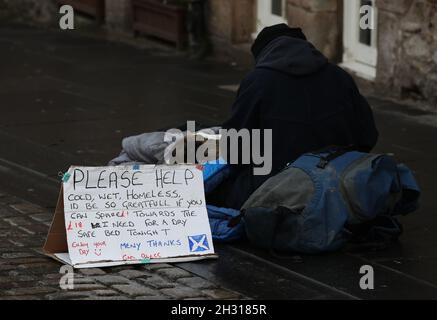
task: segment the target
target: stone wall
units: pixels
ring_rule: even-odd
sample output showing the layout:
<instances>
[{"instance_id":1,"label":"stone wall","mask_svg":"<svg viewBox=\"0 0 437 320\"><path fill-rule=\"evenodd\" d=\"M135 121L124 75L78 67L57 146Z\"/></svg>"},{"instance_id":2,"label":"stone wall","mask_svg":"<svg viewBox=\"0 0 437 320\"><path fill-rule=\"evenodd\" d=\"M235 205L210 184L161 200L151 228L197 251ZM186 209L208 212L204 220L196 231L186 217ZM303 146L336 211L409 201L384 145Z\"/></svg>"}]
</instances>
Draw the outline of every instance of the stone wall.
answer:
<instances>
[{"instance_id":1,"label":"stone wall","mask_svg":"<svg viewBox=\"0 0 437 320\"><path fill-rule=\"evenodd\" d=\"M251 41L251 35L254 31L255 21L255 0L208 0L207 5L207 19L209 32L211 36L227 42L230 44L237 44Z\"/></svg>"},{"instance_id":2,"label":"stone wall","mask_svg":"<svg viewBox=\"0 0 437 320\"><path fill-rule=\"evenodd\" d=\"M421 103L425 106L436 109L437 99L437 0L378 0L377 5L379 9L378 22L379 20L378 60L376 85L380 94L388 95L398 99L415 101Z\"/></svg>"},{"instance_id":3,"label":"stone wall","mask_svg":"<svg viewBox=\"0 0 437 320\"><path fill-rule=\"evenodd\" d=\"M105 0L105 17L106 27L112 31L119 33L130 34L132 33L132 5L131 0Z\"/></svg>"},{"instance_id":4,"label":"stone wall","mask_svg":"<svg viewBox=\"0 0 437 320\"><path fill-rule=\"evenodd\" d=\"M208 0L206 13L207 17L207 25L209 37L213 47L213 54L222 60L229 61L238 61L239 64L246 65L250 65L252 62L249 49L249 45L252 41L252 34L255 29L256 13L255 0Z\"/></svg>"},{"instance_id":5,"label":"stone wall","mask_svg":"<svg viewBox=\"0 0 437 320\"><path fill-rule=\"evenodd\" d=\"M341 34L339 26L340 8L338 0L287 0L287 18L289 26L301 27L310 41L330 59L337 62L341 56L341 46L338 44L341 39Z\"/></svg>"},{"instance_id":6,"label":"stone wall","mask_svg":"<svg viewBox=\"0 0 437 320\"><path fill-rule=\"evenodd\" d=\"M232 0L208 0L207 17L207 21L209 34L213 41L227 43L230 45L232 41L232 9Z\"/></svg>"},{"instance_id":7,"label":"stone wall","mask_svg":"<svg viewBox=\"0 0 437 320\"><path fill-rule=\"evenodd\" d=\"M58 7L55 0L37 0L39 1L31 0L0 0L0 22L11 21L29 24L34 24L36 23L46 25L52 25L58 22Z\"/></svg>"}]
</instances>

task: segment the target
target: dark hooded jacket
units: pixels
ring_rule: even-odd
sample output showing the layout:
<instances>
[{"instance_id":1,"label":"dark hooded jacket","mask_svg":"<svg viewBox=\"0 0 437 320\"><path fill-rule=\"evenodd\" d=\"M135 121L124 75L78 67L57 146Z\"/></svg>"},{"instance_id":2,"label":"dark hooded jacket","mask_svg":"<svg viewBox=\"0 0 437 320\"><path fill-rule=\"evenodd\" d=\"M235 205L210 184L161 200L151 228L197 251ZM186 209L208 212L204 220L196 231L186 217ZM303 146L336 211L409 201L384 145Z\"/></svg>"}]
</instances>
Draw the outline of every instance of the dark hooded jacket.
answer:
<instances>
[{"instance_id":1,"label":"dark hooded jacket","mask_svg":"<svg viewBox=\"0 0 437 320\"><path fill-rule=\"evenodd\" d=\"M269 43L258 56L255 68L241 83L237 97L232 109L232 117L222 125L226 129L272 129L273 139L272 144L272 173L267 176L253 176L253 166L239 166L235 177L226 183L222 191L226 196L224 202L215 204L239 209L253 192L270 177L276 174L289 163L305 153L318 150L330 146L347 146L354 145L358 150L369 152L377 142L378 134L369 104L360 94L352 77L339 67L331 63L310 43L304 40L283 36Z\"/></svg>"}]
</instances>

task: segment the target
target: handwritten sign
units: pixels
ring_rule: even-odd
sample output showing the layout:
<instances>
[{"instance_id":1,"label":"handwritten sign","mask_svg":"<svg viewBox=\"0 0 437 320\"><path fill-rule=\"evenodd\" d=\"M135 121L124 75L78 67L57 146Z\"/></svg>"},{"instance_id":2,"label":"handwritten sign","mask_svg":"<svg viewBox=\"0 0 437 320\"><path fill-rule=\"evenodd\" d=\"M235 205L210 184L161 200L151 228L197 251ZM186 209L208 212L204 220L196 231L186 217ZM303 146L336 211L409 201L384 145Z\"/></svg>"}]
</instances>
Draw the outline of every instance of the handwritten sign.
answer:
<instances>
[{"instance_id":1,"label":"handwritten sign","mask_svg":"<svg viewBox=\"0 0 437 320\"><path fill-rule=\"evenodd\" d=\"M127 261L145 263L158 259L181 257L195 257L214 254L214 250L205 202L202 170L196 166L183 165L175 166L71 167L63 178L65 224L69 257L73 265L84 264L95 262L120 262Z\"/></svg>"}]
</instances>

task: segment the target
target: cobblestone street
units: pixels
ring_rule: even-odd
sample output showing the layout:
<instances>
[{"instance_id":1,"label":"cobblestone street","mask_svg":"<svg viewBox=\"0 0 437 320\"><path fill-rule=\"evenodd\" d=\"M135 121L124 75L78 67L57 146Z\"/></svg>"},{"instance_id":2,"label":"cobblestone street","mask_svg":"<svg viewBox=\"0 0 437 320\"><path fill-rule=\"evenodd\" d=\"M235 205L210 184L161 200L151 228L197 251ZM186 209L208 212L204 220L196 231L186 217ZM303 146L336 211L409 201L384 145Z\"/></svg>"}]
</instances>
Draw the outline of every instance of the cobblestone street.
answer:
<instances>
[{"instance_id":1,"label":"cobblestone street","mask_svg":"<svg viewBox=\"0 0 437 320\"><path fill-rule=\"evenodd\" d=\"M60 272L61 264L45 255L41 251L53 214L43 208L5 194L0 194L0 299L48 299L52 300L65 299L120 300L131 299L143 300L192 299L196 300L215 299L239 299L244 298L237 293L221 288L213 283L192 274L180 268L167 264L155 264L136 266L127 266L102 269L97 268L76 270L74 276L74 290L61 290L59 283L62 276Z\"/></svg>"}]
</instances>

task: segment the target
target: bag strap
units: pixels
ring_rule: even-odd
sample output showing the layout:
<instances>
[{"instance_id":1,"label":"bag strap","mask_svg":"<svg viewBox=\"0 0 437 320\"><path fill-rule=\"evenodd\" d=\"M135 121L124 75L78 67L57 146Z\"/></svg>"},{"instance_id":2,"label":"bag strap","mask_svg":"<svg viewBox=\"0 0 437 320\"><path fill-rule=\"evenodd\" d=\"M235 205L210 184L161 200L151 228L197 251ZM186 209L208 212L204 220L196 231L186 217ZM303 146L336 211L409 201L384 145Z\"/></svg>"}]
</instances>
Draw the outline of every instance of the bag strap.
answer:
<instances>
[{"instance_id":1,"label":"bag strap","mask_svg":"<svg viewBox=\"0 0 437 320\"><path fill-rule=\"evenodd\" d=\"M328 164L332 161L336 159L349 152L357 150L356 146L352 145L348 145L350 146L333 146L329 147L314 153L318 154L327 153L329 154L326 156L321 156L321 159L317 167L321 169L325 169Z\"/></svg>"},{"instance_id":2,"label":"bag strap","mask_svg":"<svg viewBox=\"0 0 437 320\"><path fill-rule=\"evenodd\" d=\"M233 228L237 226L241 221L246 213L244 209L242 210L241 210L239 215L236 216L229 219L228 225L226 225L230 228Z\"/></svg>"}]
</instances>

